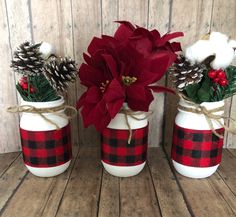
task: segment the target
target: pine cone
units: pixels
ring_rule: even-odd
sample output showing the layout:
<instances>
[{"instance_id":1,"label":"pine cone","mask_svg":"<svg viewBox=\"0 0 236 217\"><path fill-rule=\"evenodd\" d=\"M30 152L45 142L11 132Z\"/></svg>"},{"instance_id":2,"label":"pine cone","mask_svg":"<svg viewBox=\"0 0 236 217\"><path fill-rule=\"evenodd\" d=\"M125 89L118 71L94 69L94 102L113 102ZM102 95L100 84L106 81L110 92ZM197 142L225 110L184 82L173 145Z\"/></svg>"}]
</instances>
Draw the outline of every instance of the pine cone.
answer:
<instances>
[{"instance_id":1,"label":"pine cone","mask_svg":"<svg viewBox=\"0 0 236 217\"><path fill-rule=\"evenodd\" d=\"M25 42L18 47L14 53L12 62L11 66L14 70L15 71L24 75L29 75L33 76L41 74L43 69L44 61L39 50L41 43L36 44L32 44L29 42Z\"/></svg>"},{"instance_id":2,"label":"pine cone","mask_svg":"<svg viewBox=\"0 0 236 217\"><path fill-rule=\"evenodd\" d=\"M194 64L189 61L183 56L182 55L178 58L177 63L175 63L170 69L170 75L175 86L179 91L183 91L184 88L189 85L199 83L202 79L203 75L203 71L206 69L205 65L200 63L196 64Z\"/></svg>"},{"instance_id":3,"label":"pine cone","mask_svg":"<svg viewBox=\"0 0 236 217\"><path fill-rule=\"evenodd\" d=\"M68 83L71 82L75 81L76 77L76 70L77 72L75 61L70 58L61 58L51 57L48 63L45 65L44 70L44 74L47 79L53 88L57 91L64 91L67 86L68 88Z\"/></svg>"}]
</instances>

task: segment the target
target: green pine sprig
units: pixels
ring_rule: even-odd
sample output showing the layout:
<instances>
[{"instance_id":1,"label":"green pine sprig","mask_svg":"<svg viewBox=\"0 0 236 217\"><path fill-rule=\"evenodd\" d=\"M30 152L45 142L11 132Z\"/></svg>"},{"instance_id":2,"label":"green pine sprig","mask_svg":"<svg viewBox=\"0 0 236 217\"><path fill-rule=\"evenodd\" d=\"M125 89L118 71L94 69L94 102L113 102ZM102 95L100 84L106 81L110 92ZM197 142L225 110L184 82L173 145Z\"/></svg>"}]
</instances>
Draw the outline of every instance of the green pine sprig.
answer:
<instances>
[{"instance_id":1,"label":"green pine sprig","mask_svg":"<svg viewBox=\"0 0 236 217\"><path fill-rule=\"evenodd\" d=\"M208 70L204 71L204 76L201 82L197 84L189 85L187 86L183 92L187 97L188 98L192 101L199 104L203 102L213 102L220 101L229 97L232 97L235 93L236 95L236 67L234 66L230 66L225 69L225 70L228 82L229 82L227 86L223 87L214 83L208 76L207 74Z\"/></svg>"},{"instance_id":2,"label":"green pine sprig","mask_svg":"<svg viewBox=\"0 0 236 217\"><path fill-rule=\"evenodd\" d=\"M59 97L57 93L49 83L47 79L46 79L44 75L40 75L38 76L28 76L28 81L27 79L28 85L28 89L26 90L22 89L22 88L18 82L16 85L16 87L23 100L33 102L42 102L53 101L59 99ZM30 90L31 86L33 89L33 91Z\"/></svg>"}]
</instances>

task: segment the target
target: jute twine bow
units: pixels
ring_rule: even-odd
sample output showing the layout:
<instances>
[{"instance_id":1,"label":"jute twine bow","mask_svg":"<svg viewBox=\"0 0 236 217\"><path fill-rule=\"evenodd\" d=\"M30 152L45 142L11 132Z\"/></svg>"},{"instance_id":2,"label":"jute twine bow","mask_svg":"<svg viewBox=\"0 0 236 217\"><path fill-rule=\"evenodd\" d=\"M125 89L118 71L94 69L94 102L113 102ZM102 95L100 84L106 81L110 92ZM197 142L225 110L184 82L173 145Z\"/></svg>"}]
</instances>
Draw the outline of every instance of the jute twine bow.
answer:
<instances>
[{"instance_id":1,"label":"jute twine bow","mask_svg":"<svg viewBox=\"0 0 236 217\"><path fill-rule=\"evenodd\" d=\"M48 108L37 108L33 106L29 105L25 105L8 107L7 110L8 112L15 113L23 113L21 112L37 114L41 116L44 120L51 124L55 126L57 130L61 128L53 121L46 117L45 113L49 113L69 120L73 118L77 113L77 111L73 106L65 105L64 104L59 106ZM73 114L71 116L64 114L57 113L62 110L69 110L73 111Z\"/></svg>"},{"instance_id":2,"label":"jute twine bow","mask_svg":"<svg viewBox=\"0 0 236 217\"><path fill-rule=\"evenodd\" d=\"M208 110L205 107L195 103L187 100L183 95L179 94L180 98L184 100L187 104L193 107L193 108L186 107L181 105L178 105L178 108L184 111L190 112L198 114L203 114L210 128L215 135L220 138L223 138L223 135L217 133L213 125L213 121L215 121L217 123L228 132L233 133L231 134L236 134L236 120L230 117L227 117L222 114L214 114L217 112L224 112L224 106ZM221 119L233 121L232 122L232 127L229 127L222 123Z\"/></svg>"},{"instance_id":3,"label":"jute twine bow","mask_svg":"<svg viewBox=\"0 0 236 217\"><path fill-rule=\"evenodd\" d=\"M130 144L132 137L132 130L128 120L128 116L129 116L134 119L138 121L144 120L148 118L153 112L151 111L145 112L137 111L133 111L129 109L122 108L120 112L118 112L124 114L126 123L128 127L129 131L128 144ZM142 118L136 117L139 115L141 115L144 114L146 115Z\"/></svg>"}]
</instances>

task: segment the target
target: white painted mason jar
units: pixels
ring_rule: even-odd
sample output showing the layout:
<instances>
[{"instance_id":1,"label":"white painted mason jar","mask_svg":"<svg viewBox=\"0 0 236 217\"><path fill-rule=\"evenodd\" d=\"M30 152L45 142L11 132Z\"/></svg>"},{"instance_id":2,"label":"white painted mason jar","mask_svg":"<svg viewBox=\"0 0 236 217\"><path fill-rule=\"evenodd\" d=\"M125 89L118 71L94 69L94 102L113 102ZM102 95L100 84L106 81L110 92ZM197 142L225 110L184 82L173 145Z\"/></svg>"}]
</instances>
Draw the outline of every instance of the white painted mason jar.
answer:
<instances>
[{"instance_id":1,"label":"white painted mason jar","mask_svg":"<svg viewBox=\"0 0 236 217\"><path fill-rule=\"evenodd\" d=\"M21 135L22 151L25 165L30 172L35 175L41 177L50 177L58 175L64 172L69 166L71 160L72 154L71 140L70 133L70 127L68 119L60 116L65 115L64 108L53 113L42 113L45 118L36 113L22 112L20 123L20 131ZM32 106L38 109L47 109L61 106L65 103L63 97L60 97L60 99L54 101L44 102L34 102L22 101L21 105ZM53 124L46 120L47 119L56 124Z\"/></svg>"},{"instance_id":2,"label":"white painted mason jar","mask_svg":"<svg viewBox=\"0 0 236 217\"><path fill-rule=\"evenodd\" d=\"M107 172L114 176L121 177L129 177L134 176L141 172L144 167L146 162L148 141L148 121L145 113L141 112L135 112L131 114L136 118L127 115L129 125L132 130L132 137L129 145L128 141L130 133L129 128L127 124L125 114L123 113L118 113L111 121L107 127L102 133L101 138L101 155L102 159L101 161L104 167ZM137 118L138 120L134 119Z\"/></svg>"},{"instance_id":3,"label":"white painted mason jar","mask_svg":"<svg viewBox=\"0 0 236 217\"><path fill-rule=\"evenodd\" d=\"M177 172L184 176L192 178L205 178L211 176L217 169L221 161L222 155L223 142L223 138L220 138L214 135L209 125L207 120L203 114L195 113L178 108L178 113L175 120L174 133L173 138L172 149L171 153L173 165ZM206 107L207 110L210 110L224 107L224 101L219 101L217 102L204 102L199 105ZM212 121L213 127L217 132L222 135L224 134L224 130L220 124L216 120L210 119ZM185 101L185 100L181 99L178 105L188 108L195 108L190 104ZM225 112L221 111L217 111L212 114L221 115ZM220 118L220 121L223 125L224 120Z\"/></svg>"}]
</instances>

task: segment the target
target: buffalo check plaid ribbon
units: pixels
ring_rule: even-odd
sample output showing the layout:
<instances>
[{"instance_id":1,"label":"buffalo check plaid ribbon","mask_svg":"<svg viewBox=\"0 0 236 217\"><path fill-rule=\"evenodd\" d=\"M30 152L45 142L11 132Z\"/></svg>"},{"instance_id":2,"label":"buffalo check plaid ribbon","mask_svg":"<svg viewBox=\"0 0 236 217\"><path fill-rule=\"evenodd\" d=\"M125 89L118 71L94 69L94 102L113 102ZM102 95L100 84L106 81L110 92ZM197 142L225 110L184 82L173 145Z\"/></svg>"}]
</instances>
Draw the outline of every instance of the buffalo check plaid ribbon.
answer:
<instances>
[{"instance_id":1,"label":"buffalo check plaid ribbon","mask_svg":"<svg viewBox=\"0 0 236 217\"><path fill-rule=\"evenodd\" d=\"M174 128L172 148L171 155L172 159L179 163L187 166L198 167L209 167L214 166L220 163L222 158L223 138L218 137L210 130L195 130L191 129L183 128L175 124ZM222 128L215 130L219 133L223 135L225 130Z\"/></svg>"},{"instance_id":2,"label":"buffalo check plaid ribbon","mask_svg":"<svg viewBox=\"0 0 236 217\"><path fill-rule=\"evenodd\" d=\"M61 165L65 163L70 160L72 156L72 152L70 132L70 124L58 130L42 131L31 131L20 129L22 148L23 156L25 164L34 167L52 167Z\"/></svg>"},{"instance_id":3,"label":"buffalo check plaid ribbon","mask_svg":"<svg viewBox=\"0 0 236 217\"><path fill-rule=\"evenodd\" d=\"M128 144L128 139L130 134L129 130L111 129L107 128L102 132L101 141L101 153L102 161L109 164L117 166L133 166L141 164L146 161L147 152L148 130L148 126L138 129L132 130L132 138L130 144Z\"/></svg>"}]
</instances>

